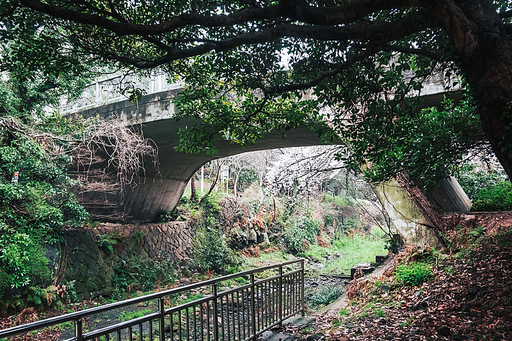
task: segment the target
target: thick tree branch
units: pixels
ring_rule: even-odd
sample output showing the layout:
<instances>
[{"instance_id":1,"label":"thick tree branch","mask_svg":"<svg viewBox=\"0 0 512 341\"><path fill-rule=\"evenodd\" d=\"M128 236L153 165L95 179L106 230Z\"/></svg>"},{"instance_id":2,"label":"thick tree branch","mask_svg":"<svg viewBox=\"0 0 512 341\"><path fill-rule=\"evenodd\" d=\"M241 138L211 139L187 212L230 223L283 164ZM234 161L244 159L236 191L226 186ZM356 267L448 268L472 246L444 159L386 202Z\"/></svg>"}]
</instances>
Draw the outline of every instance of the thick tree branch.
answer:
<instances>
[{"instance_id":1,"label":"thick tree branch","mask_svg":"<svg viewBox=\"0 0 512 341\"><path fill-rule=\"evenodd\" d=\"M104 15L102 16L95 14L84 13L61 7L46 4L38 0L19 0L23 5L39 12L47 14L51 16L70 21L83 24L93 24L113 32L120 36L127 35L156 35L171 32L183 27L194 25L200 25L204 27L219 27L228 26L245 23L249 21L272 19L281 16L281 8L278 6L270 6L266 8L242 10L229 15L221 15L209 16L194 14L182 14L162 23L151 25L144 25L115 21Z\"/></svg>"},{"instance_id":2,"label":"thick tree branch","mask_svg":"<svg viewBox=\"0 0 512 341\"><path fill-rule=\"evenodd\" d=\"M512 10L508 10L508 11L501 13L500 12L500 17L503 19L512 17Z\"/></svg>"},{"instance_id":3,"label":"thick tree branch","mask_svg":"<svg viewBox=\"0 0 512 341\"><path fill-rule=\"evenodd\" d=\"M336 41L373 41L374 45L385 44L390 41L401 39L415 33L420 32L431 25L430 19L423 10L408 15L392 23L371 24L365 22L358 24L338 28L284 24L264 30L258 30L219 41L213 41L186 49L177 49L157 44L154 38L150 38L154 44L166 51L166 55L150 60L143 60L138 57L124 56L106 52L98 48L94 52L106 57L143 69L153 68L171 61L201 55L214 50L218 52L230 50L240 46L270 42L286 37L301 39L313 39L325 41L331 40Z\"/></svg>"},{"instance_id":4,"label":"thick tree branch","mask_svg":"<svg viewBox=\"0 0 512 341\"><path fill-rule=\"evenodd\" d=\"M270 20L278 18L288 18L310 24L326 26L349 24L381 10L398 9L411 7L417 2L413 0L356 0L342 6L327 8L321 8L310 6L304 1L283 0L280 5L269 6L264 8L255 8L238 11L228 15L205 15L185 13L161 23L150 25L143 25L130 23L125 20L112 8L110 12L94 7L86 3L87 8L94 11L87 13L44 3L39 0L20 0L21 4L40 12L56 17L78 23L87 24L93 24L113 32L121 36L126 35L156 35L171 32L186 26L197 25L204 27L218 27L229 26L262 20Z\"/></svg>"},{"instance_id":5,"label":"thick tree branch","mask_svg":"<svg viewBox=\"0 0 512 341\"><path fill-rule=\"evenodd\" d=\"M324 26L328 26L352 23L369 15L384 10L407 8L418 5L416 1L412 0L359 0L351 1L345 5L325 8L319 7L315 7L308 5L304 0L282 0L281 5L285 10L284 12L291 18L305 23Z\"/></svg>"}]
</instances>

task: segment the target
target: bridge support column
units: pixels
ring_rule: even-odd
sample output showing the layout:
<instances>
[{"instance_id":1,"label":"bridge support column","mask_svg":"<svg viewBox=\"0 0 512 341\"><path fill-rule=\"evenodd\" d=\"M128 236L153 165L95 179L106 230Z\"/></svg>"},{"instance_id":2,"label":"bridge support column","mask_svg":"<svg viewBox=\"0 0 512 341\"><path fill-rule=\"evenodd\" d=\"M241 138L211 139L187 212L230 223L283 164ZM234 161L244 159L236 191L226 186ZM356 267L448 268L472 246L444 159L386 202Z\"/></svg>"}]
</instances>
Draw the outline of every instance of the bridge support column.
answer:
<instances>
[{"instance_id":1,"label":"bridge support column","mask_svg":"<svg viewBox=\"0 0 512 341\"><path fill-rule=\"evenodd\" d=\"M155 219L158 210L171 210L177 205L186 186L187 182L179 180L165 179L160 178L152 179L148 177L145 182L139 183L136 187L126 189L124 202L125 204L125 213L130 220L144 221L147 222Z\"/></svg>"},{"instance_id":2,"label":"bridge support column","mask_svg":"<svg viewBox=\"0 0 512 341\"><path fill-rule=\"evenodd\" d=\"M374 186L374 191L400 234L408 244L411 244L421 248L428 246L438 249L444 248L444 244L442 238L438 233L443 229L435 212L429 206L429 202L419 189L408 187L410 184L404 175L400 175L396 178Z\"/></svg>"}]
</instances>

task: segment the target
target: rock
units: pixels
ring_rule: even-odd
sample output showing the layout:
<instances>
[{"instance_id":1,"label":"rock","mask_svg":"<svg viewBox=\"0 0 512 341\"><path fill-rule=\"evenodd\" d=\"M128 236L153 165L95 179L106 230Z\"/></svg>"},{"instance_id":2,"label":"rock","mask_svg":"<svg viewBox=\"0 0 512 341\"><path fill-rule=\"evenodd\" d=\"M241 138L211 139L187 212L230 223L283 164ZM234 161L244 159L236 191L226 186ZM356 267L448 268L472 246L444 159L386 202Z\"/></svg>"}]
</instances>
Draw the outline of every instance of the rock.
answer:
<instances>
[{"instance_id":1,"label":"rock","mask_svg":"<svg viewBox=\"0 0 512 341\"><path fill-rule=\"evenodd\" d=\"M250 229L248 235L248 239L249 243L256 243L257 241L257 234L255 230L254 229Z\"/></svg>"},{"instance_id":2,"label":"rock","mask_svg":"<svg viewBox=\"0 0 512 341\"><path fill-rule=\"evenodd\" d=\"M480 291L480 288L477 286L472 286L469 290L469 294L474 296L475 295Z\"/></svg>"},{"instance_id":3,"label":"rock","mask_svg":"<svg viewBox=\"0 0 512 341\"><path fill-rule=\"evenodd\" d=\"M425 301L424 301L417 303L413 308L413 310L420 310L424 309L429 306L428 305Z\"/></svg>"},{"instance_id":4,"label":"rock","mask_svg":"<svg viewBox=\"0 0 512 341\"><path fill-rule=\"evenodd\" d=\"M375 321L379 324L384 324L386 323L386 319L384 318L379 318Z\"/></svg>"},{"instance_id":5,"label":"rock","mask_svg":"<svg viewBox=\"0 0 512 341\"><path fill-rule=\"evenodd\" d=\"M318 333L308 336L306 340L309 341L316 341L324 337L324 334L322 333Z\"/></svg>"},{"instance_id":6,"label":"rock","mask_svg":"<svg viewBox=\"0 0 512 341\"><path fill-rule=\"evenodd\" d=\"M181 258L180 265L180 266L184 267L188 267L190 264L192 260L191 258L186 257L182 259Z\"/></svg>"},{"instance_id":7,"label":"rock","mask_svg":"<svg viewBox=\"0 0 512 341\"><path fill-rule=\"evenodd\" d=\"M423 319L422 317L421 323L424 324L428 324L432 322L432 318L428 317L424 317Z\"/></svg>"},{"instance_id":8,"label":"rock","mask_svg":"<svg viewBox=\"0 0 512 341\"><path fill-rule=\"evenodd\" d=\"M351 279L354 279L354 276L359 269L364 275L371 273L376 269L372 267L371 268L370 263L358 263L351 268Z\"/></svg>"},{"instance_id":9,"label":"rock","mask_svg":"<svg viewBox=\"0 0 512 341\"><path fill-rule=\"evenodd\" d=\"M450 328L446 327L447 326L444 326L437 328L438 335L439 334L443 336L447 336L446 337L450 335Z\"/></svg>"},{"instance_id":10,"label":"rock","mask_svg":"<svg viewBox=\"0 0 512 341\"><path fill-rule=\"evenodd\" d=\"M380 290L384 293L386 293L390 291L391 287L391 286L387 284L382 284L384 285L380 286Z\"/></svg>"},{"instance_id":11,"label":"rock","mask_svg":"<svg viewBox=\"0 0 512 341\"><path fill-rule=\"evenodd\" d=\"M191 273L188 268L184 267L181 270L182 273L184 277L191 277L192 274Z\"/></svg>"},{"instance_id":12,"label":"rock","mask_svg":"<svg viewBox=\"0 0 512 341\"><path fill-rule=\"evenodd\" d=\"M180 277L179 280L180 284L182 284L186 285L191 283L189 279L190 278L184 277Z\"/></svg>"},{"instance_id":13,"label":"rock","mask_svg":"<svg viewBox=\"0 0 512 341\"><path fill-rule=\"evenodd\" d=\"M270 246L270 241L267 233L266 232L262 234L263 238L263 244L264 242L266 246Z\"/></svg>"}]
</instances>

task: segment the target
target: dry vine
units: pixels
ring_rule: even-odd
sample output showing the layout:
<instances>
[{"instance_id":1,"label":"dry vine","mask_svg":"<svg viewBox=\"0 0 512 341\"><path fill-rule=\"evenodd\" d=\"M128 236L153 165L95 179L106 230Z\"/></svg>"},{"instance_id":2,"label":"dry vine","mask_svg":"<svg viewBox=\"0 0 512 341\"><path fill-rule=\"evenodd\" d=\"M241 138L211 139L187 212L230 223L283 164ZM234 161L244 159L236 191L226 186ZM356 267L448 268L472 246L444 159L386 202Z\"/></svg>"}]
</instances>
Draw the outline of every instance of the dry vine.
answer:
<instances>
[{"instance_id":1,"label":"dry vine","mask_svg":"<svg viewBox=\"0 0 512 341\"><path fill-rule=\"evenodd\" d=\"M118 118L103 120L89 128L89 135L74 149L73 153L79 169L81 168L89 172L93 164L106 160L106 167L102 170L105 174L109 170L113 170L122 189L127 185L135 185L134 177L141 173L145 174L145 170L144 159L149 158L157 168L157 158L158 152L156 144L151 139L145 139L142 132L135 132L126 126L122 120Z\"/></svg>"}]
</instances>

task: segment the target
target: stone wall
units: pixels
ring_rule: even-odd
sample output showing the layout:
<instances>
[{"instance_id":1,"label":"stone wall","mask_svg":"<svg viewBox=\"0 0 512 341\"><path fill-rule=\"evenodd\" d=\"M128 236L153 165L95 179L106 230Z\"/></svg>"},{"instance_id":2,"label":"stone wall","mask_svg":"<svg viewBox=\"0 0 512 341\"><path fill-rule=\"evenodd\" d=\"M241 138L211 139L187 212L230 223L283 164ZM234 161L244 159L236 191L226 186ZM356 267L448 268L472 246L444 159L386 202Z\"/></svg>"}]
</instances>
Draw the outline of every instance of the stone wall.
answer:
<instances>
[{"instance_id":1,"label":"stone wall","mask_svg":"<svg viewBox=\"0 0 512 341\"><path fill-rule=\"evenodd\" d=\"M75 281L75 288L78 294L85 296L91 294L107 292L113 288L114 268L123 261L135 256L147 257L157 261L166 260L174 263L178 263L187 257L192 247L192 231L189 222L169 222L171 223L159 224L127 225L105 223L91 229L78 228L65 230L65 241L61 246L59 254L55 261L56 278L59 283Z\"/></svg>"}]
</instances>

